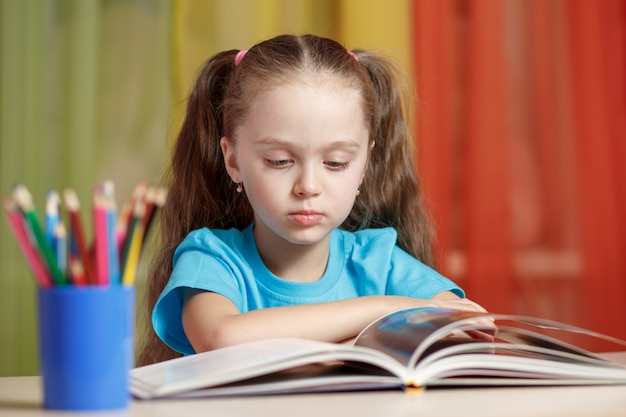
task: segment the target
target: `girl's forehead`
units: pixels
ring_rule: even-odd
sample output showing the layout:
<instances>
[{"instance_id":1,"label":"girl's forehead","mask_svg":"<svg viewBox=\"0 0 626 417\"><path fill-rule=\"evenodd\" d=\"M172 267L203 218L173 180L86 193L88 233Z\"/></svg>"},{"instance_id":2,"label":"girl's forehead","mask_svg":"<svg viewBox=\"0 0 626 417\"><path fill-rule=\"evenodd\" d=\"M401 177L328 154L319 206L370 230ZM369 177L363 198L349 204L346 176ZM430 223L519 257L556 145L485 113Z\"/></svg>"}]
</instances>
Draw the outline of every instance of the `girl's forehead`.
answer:
<instances>
[{"instance_id":1,"label":"girl's forehead","mask_svg":"<svg viewBox=\"0 0 626 417\"><path fill-rule=\"evenodd\" d=\"M330 84L316 84L307 82L283 83L260 94L250 103L249 110L236 130L247 138L307 138L319 141L321 137L335 140L339 138L356 138L360 139L368 137L367 130L368 125L365 120L361 98L355 90L344 85Z\"/></svg>"},{"instance_id":2,"label":"girl's forehead","mask_svg":"<svg viewBox=\"0 0 626 417\"><path fill-rule=\"evenodd\" d=\"M313 77L309 76L273 84L260 89L251 97L249 102L250 108L260 105L262 106L269 101L284 101L293 104L298 104L302 105L313 104L319 101L325 101L330 102L340 100L347 100L345 105L356 105L361 106L361 101L362 97L359 90L353 86L339 80L328 77ZM311 103L307 100L313 100Z\"/></svg>"},{"instance_id":3,"label":"girl's forehead","mask_svg":"<svg viewBox=\"0 0 626 417\"><path fill-rule=\"evenodd\" d=\"M349 90L359 93L361 87L355 79L348 78L328 71L307 71L301 72L296 71L274 78L249 80L247 88L249 95L255 96L286 86L312 86L320 88L327 88L337 90Z\"/></svg>"},{"instance_id":4,"label":"girl's forehead","mask_svg":"<svg viewBox=\"0 0 626 417\"><path fill-rule=\"evenodd\" d=\"M327 114L330 118L336 113L342 113L347 110L357 116L362 113L362 100L357 91L342 85L323 83L286 83L264 91L259 94L250 102L249 115L253 118L255 114L261 117L277 113L284 116L293 115L301 115L305 117L308 113L315 114Z\"/></svg>"}]
</instances>

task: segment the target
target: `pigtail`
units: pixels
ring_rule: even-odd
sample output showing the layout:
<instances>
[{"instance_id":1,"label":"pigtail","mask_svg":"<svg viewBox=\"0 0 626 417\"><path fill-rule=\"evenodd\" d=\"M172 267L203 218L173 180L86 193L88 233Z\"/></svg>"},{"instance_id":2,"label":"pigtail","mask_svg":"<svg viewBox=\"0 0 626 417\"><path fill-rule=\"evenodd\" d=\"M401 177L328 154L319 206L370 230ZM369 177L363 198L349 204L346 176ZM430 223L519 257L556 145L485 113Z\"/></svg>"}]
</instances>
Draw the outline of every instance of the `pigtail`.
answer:
<instances>
[{"instance_id":1,"label":"pigtail","mask_svg":"<svg viewBox=\"0 0 626 417\"><path fill-rule=\"evenodd\" d=\"M200 72L195 86L189 98L186 117L177 141L172 161L171 171L172 175L171 188L180 195L173 195L172 200L179 202L178 207L173 207L171 231L176 231L174 239L180 241L191 231L201 227L222 228L237 227L242 228L249 224L248 219L241 221L241 211L235 211L236 215L232 215L235 208L231 202L238 200L232 182L226 172L219 139L224 136L223 125L223 113L224 91L230 80L235 67L234 62L235 51L228 51L217 55L207 62Z\"/></svg>"},{"instance_id":2,"label":"pigtail","mask_svg":"<svg viewBox=\"0 0 626 417\"><path fill-rule=\"evenodd\" d=\"M419 183L414 156L414 147L406 117L407 106L408 86L400 83L406 79L397 65L391 60L383 56L365 51L355 51L361 64L365 67L374 86L374 97L367 99L372 101L371 138L375 143L360 194L357 198L353 212L347 221L352 229L357 228L394 227L398 233L398 245L425 264L435 267L432 244L434 234Z\"/></svg>"},{"instance_id":3,"label":"pigtail","mask_svg":"<svg viewBox=\"0 0 626 417\"><path fill-rule=\"evenodd\" d=\"M146 295L146 308L141 309L149 316L172 271L172 260L175 249L190 231L203 227L219 228L242 227L248 224L245 198L237 194L225 169L219 140L223 135L223 107L224 91L234 70L234 57L237 51L227 51L213 56L202 68L188 100L185 118L174 148L170 167L165 179L168 184L168 200L174 204L165 204L160 215L161 242L148 271L149 280ZM180 355L165 345L152 330L150 317L143 317L143 346L139 347L138 365L160 362Z\"/></svg>"}]
</instances>

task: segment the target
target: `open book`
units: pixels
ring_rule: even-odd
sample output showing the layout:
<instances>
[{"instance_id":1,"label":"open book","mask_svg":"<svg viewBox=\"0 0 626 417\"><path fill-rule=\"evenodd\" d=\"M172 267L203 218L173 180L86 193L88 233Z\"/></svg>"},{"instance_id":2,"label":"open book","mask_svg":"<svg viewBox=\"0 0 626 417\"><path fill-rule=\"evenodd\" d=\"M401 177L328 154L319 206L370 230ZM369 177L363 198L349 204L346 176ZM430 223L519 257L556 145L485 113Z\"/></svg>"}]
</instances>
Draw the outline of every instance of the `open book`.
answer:
<instances>
[{"instance_id":1,"label":"open book","mask_svg":"<svg viewBox=\"0 0 626 417\"><path fill-rule=\"evenodd\" d=\"M547 320L527 317L431 308L417 308L397 312L383 317L366 327L357 338L353 346L300 339L273 339L256 341L175 359L131 370L131 391L135 397L144 399L164 397L198 397L385 389L409 389L436 386L498 386L626 384L626 366L615 363L565 341L573 335L603 340L624 347L626 342L583 329Z\"/></svg>"}]
</instances>

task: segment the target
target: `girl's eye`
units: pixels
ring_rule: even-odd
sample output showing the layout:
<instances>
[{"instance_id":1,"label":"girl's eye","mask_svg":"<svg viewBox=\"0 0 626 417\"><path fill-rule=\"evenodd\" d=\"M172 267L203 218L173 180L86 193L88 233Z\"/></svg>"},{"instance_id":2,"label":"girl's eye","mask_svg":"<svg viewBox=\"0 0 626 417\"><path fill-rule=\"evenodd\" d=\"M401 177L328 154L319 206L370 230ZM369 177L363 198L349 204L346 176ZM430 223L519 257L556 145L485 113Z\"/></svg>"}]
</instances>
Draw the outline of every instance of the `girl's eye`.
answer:
<instances>
[{"instance_id":1,"label":"girl's eye","mask_svg":"<svg viewBox=\"0 0 626 417\"><path fill-rule=\"evenodd\" d=\"M267 162L270 165L276 167L284 167L290 164L291 161L287 159L274 160L268 159Z\"/></svg>"},{"instance_id":2,"label":"girl's eye","mask_svg":"<svg viewBox=\"0 0 626 417\"><path fill-rule=\"evenodd\" d=\"M349 162L348 162L327 161L325 163L330 169L337 170L342 170L348 168L349 164Z\"/></svg>"}]
</instances>

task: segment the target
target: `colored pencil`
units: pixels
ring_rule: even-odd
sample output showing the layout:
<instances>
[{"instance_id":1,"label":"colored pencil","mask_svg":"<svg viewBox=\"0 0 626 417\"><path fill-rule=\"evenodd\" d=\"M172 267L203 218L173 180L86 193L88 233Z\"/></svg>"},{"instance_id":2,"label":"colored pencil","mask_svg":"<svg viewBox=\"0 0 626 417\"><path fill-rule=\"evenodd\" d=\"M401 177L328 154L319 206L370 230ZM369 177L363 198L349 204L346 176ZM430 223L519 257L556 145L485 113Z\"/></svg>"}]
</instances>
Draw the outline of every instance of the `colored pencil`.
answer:
<instances>
[{"instance_id":1,"label":"colored pencil","mask_svg":"<svg viewBox=\"0 0 626 417\"><path fill-rule=\"evenodd\" d=\"M110 282L109 244L108 239L109 234L108 221L109 217L108 215L107 202L101 187L96 187L94 190L93 200L94 238L94 245L96 261L96 283L100 285L108 285Z\"/></svg>"},{"instance_id":2,"label":"colored pencil","mask_svg":"<svg viewBox=\"0 0 626 417\"><path fill-rule=\"evenodd\" d=\"M93 260L88 248L87 240L84 234L83 223L81 219L80 204L78 197L75 191L70 188L66 188L63 194L66 207L69 215L70 225L70 234L77 247L81 262L84 269L84 275L87 281L87 282L95 284L97 281Z\"/></svg>"},{"instance_id":3,"label":"colored pencil","mask_svg":"<svg viewBox=\"0 0 626 417\"><path fill-rule=\"evenodd\" d=\"M60 219L59 210L60 201L58 193L54 190L49 190L46 200L45 215L45 232L46 240L51 247L55 246L55 237L56 228L59 223Z\"/></svg>"},{"instance_id":4,"label":"colored pencil","mask_svg":"<svg viewBox=\"0 0 626 417\"><path fill-rule=\"evenodd\" d=\"M55 254L57 262L58 267L60 271L63 275L67 275L68 250L67 249L67 232L65 226L63 222L58 222L54 232L54 240Z\"/></svg>"},{"instance_id":5,"label":"colored pencil","mask_svg":"<svg viewBox=\"0 0 626 417\"><path fill-rule=\"evenodd\" d=\"M71 257L68 262L68 267L70 276L72 281L74 285L80 286L84 286L88 283L85 275L85 271L82 263L79 258L75 257Z\"/></svg>"},{"instance_id":6,"label":"colored pencil","mask_svg":"<svg viewBox=\"0 0 626 417\"><path fill-rule=\"evenodd\" d=\"M121 281L120 265L119 248L117 242L116 232L117 214L117 208L115 198L115 191L113 181L108 180L103 183L103 191L106 202L107 218L107 236L108 250L109 272L109 282L112 284L119 284Z\"/></svg>"},{"instance_id":7,"label":"colored pencil","mask_svg":"<svg viewBox=\"0 0 626 417\"><path fill-rule=\"evenodd\" d=\"M69 244L68 267L68 273L70 280L74 285L79 286L83 286L88 284L87 278L85 273L85 269L82 261L76 240L72 233L69 233L68 236Z\"/></svg>"},{"instance_id":8,"label":"colored pencil","mask_svg":"<svg viewBox=\"0 0 626 417\"><path fill-rule=\"evenodd\" d=\"M8 198L4 198L3 203L6 214L6 218L22 252L26 259L27 263L39 286L43 288L49 288L53 283L51 277L35 246L31 244L22 214L18 210L14 202Z\"/></svg>"},{"instance_id":9,"label":"colored pencil","mask_svg":"<svg viewBox=\"0 0 626 417\"><path fill-rule=\"evenodd\" d=\"M145 212L143 221L144 223L144 229L150 221L153 212L155 207L157 194L157 187L153 185L149 185L145 197Z\"/></svg>"},{"instance_id":10,"label":"colored pencil","mask_svg":"<svg viewBox=\"0 0 626 417\"><path fill-rule=\"evenodd\" d=\"M144 236L144 230L145 204L143 200L139 200L135 206L135 209L133 213L133 221L127 240L127 247L125 252L125 256L123 264L123 270L122 285L133 285L135 280L137 270Z\"/></svg>"},{"instance_id":11,"label":"colored pencil","mask_svg":"<svg viewBox=\"0 0 626 417\"><path fill-rule=\"evenodd\" d=\"M156 187L156 191L154 200L154 204L153 208L149 214L147 214L144 222L145 226L144 241L145 241L147 234L150 229L155 217L165 204L167 197L167 187Z\"/></svg>"},{"instance_id":12,"label":"colored pencil","mask_svg":"<svg viewBox=\"0 0 626 417\"><path fill-rule=\"evenodd\" d=\"M19 184L14 187L13 194L14 200L22 212L31 231L36 240L39 249L43 255L53 280L55 284L62 285L66 283L66 280L59 270L55 259L51 249L47 242L43 233L41 225L37 216L31 194L24 185Z\"/></svg>"},{"instance_id":13,"label":"colored pencil","mask_svg":"<svg viewBox=\"0 0 626 417\"><path fill-rule=\"evenodd\" d=\"M143 216L145 212L145 202L143 198L136 202L133 212L131 216L131 221L128 227L128 232L125 240L124 241L124 246L122 249L122 253L121 257L122 261L122 266L123 272L126 268L127 261L132 243L133 233L137 226L137 222L143 223ZM138 213L141 213L142 217L138 217Z\"/></svg>"},{"instance_id":14,"label":"colored pencil","mask_svg":"<svg viewBox=\"0 0 626 417\"><path fill-rule=\"evenodd\" d=\"M130 198L125 202L120 211L116 227L117 241L120 249L120 253L122 254L130 227L133 220L133 212L136 204L140 199L144 199L148 185L145 181L140 181L135 188ZM119 258L123 258L121 254Z\"/></svg>"}]
</instances>

